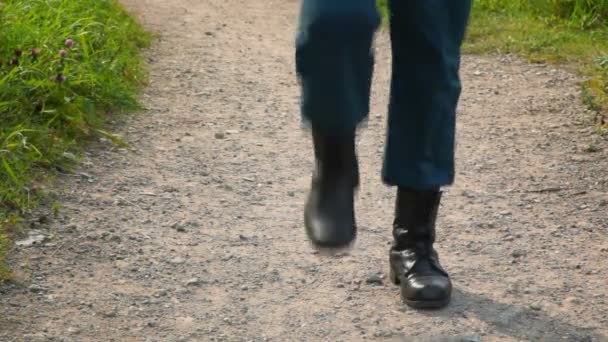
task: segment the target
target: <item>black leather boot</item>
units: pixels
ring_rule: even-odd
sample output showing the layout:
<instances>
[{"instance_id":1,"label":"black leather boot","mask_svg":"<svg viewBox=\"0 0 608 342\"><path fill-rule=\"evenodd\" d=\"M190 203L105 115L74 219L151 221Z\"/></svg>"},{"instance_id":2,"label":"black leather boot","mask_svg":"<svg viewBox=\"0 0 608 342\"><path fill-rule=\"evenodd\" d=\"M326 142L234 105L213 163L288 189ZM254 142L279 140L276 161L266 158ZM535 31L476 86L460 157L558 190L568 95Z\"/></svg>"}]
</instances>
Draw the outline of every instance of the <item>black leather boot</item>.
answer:
<instances>
[{"instance_id":1,"label":"black leather boot","mask_svg":"<svg viewBox=\"0 0 608 342\"><path fill-rule=\"evenodd\" d=\"M440 308L446 306L449 302L451 297L452 285L447 273L440 265L438 255L433 246L435 239L435 224L441 196L441 191L416 191L409 189L399 188L397 196L395 218L393 228L394 241L390 253L391 278L394 283L400 285L402 300L408 305L415 308Z\"/></svg>"},{"instance_id":2,"label":"black leather boot","mask_svg":"<svg viewBox=\"0 0 608 342\"><path fill-rule=\"evenodd\" d=\"M321 133L313 128L313 138L316 166L308 199L305 209L305 225L308 236L315 246L321 248L340 248L347 247L356 239L356 228L354 208L354 193L359 181L358 168L355 147L355 132L340 136L332 136Z\"/></svg>"}]
</instances>

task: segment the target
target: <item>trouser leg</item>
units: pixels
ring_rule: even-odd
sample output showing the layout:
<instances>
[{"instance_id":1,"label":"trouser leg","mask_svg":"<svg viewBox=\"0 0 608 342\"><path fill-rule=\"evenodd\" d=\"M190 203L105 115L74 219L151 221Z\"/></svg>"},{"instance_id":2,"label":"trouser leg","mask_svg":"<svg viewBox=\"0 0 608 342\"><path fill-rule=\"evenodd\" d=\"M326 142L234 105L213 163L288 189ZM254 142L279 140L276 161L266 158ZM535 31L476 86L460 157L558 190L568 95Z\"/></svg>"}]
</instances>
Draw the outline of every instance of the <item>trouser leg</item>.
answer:
<instances>
[{"instance_id":1,"label":"trouser leg","mask_svg":"<svg viewBox=\"0 0 608 342\"><path fill-rule=\"evenodd\" d=\"M471 5L471 0L394 0L390 2L391 18L391 35L393 59L392 76L386 151L383 172L383 178L386 184L422 190L432 189L451 184L454 178L455 113L461 90L461 83L459 78L460 48L464 36Z\"/></svg>"},{"instance_id":2,"label":"trouser leg","mask_svg":"<svg viewBox=\"0 0 608 342\"><path fill-rule=\"evenodd\" d=\"M369 101L374 58L371 48L374 34L380 22L374 0L303 0L300 15L300 20L296 44L296 65L302 93L301 112L303 121L319 130L333 134L350 133L367 117L369 110Z\"/></svg>"}]
</instances>

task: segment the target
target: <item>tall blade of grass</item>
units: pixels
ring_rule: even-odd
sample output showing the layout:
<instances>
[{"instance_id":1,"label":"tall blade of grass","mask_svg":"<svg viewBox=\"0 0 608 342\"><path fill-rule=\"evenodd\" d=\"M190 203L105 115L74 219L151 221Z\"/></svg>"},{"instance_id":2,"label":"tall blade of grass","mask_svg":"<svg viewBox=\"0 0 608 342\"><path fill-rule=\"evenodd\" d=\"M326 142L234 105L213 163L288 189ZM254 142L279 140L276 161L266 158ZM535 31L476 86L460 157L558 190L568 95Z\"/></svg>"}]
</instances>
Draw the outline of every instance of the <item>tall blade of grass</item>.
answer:
<instances>
[{"instance_id":1,"label":"tall blade of grass","mask_svg":"<svg viewBox=\"0 0 608 342\"><path fill-rule=\"evenodd\" d=\"M5 170L15 184L15 185L19 185L21 184L15 173L12 168L6 160L6 158L2 157L2 164Z\"/></svg>"}]
</instances>

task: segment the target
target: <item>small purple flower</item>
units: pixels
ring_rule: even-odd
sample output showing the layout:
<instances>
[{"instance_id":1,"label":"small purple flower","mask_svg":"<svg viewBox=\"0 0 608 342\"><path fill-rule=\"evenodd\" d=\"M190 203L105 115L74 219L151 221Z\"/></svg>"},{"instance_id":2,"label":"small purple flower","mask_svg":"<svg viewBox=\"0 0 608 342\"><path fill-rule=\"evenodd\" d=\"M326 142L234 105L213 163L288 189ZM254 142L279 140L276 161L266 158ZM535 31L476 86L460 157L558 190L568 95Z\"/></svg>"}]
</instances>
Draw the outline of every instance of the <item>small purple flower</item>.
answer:
<instances>
[{"instance_id":1,"label":"small purple flower","mask_svg":"<svg viewBox=\"0 0 608 342\"><path fill-rule=\"evenodd\" d=\"M56 80L58 83L62 83L65 82L66 78L63 74L61 74L61 73L57 75Z\"/></svg>"},{"instance_id":2,"label":"small purple flower","mask_svg":"<svg viewBox=\"0 0 608 342\"><path fill-rule=\"evenodd\" d=\"M65 46L69 48L72 48L74 44L74 41L71 39L67 39L65 42Z\"/></svg>"},{"instance_id":3,"label":"small purple flower","mask_svg":"<svg viewBox=\"0 0 608 342\"><path fill-rule=\"evenodd\" d=\"M66 57L68 54L68 52L64 49L63 49L59 51L60 56L62 57Z\"/></svg>"}]
</instances>

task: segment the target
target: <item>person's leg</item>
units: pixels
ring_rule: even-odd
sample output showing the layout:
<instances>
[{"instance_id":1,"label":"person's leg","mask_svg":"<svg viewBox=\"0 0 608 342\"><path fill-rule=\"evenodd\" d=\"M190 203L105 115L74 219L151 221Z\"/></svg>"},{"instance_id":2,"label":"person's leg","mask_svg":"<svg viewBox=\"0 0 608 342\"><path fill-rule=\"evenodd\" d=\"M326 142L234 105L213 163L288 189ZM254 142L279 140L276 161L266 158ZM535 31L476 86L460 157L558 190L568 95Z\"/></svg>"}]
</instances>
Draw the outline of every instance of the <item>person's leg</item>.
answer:
<instances>
[{"instance_id":1,"label":"person's leg","mask_svg":"<svg viewBox=\"0 0 608 342\"><path fill-rule=\"evenodd\" d=\"M459 75L460 51L471 6L471 0L427 0L423 1L405 0L393 0L390 5L391 15L391 34L393 57L393 67L386 152L383 170L383 181L388 185L398 187L393 234L395 240L390 252L391 272L394 281L401 284L403 301L414 307L440 307L448 304L451 294L451 284L447 272L440 266L437 254L433 247L435 239L435 223L441 195L440 187L451 184L454 180L454 150L456 109L461 89Z\"/></svg>"},{"instance_id":2,"label":"person's leg","mask_svg":"<svg viewBox=\"0 0 608 342\"><path fill-rule=\"evenodd\" d=\"M301 115L304 122L311 126L316 163L316 168L304 215L306 231L313 244L319 247L340 248L348 245L357 237L354 211L354 190L358 183L358 171L355 148L356 127L368 116L370 88L374 62L372 50L372 39L380 21L375 5L375 0L303 0L296 46L296 66L302 92Z\"/></svg>"},{"instance_id":3,"label":"person's leg","mask_svg":"<svg viewBox=\"0 0 608 342\"><path fill-rule=\"evenodd\" d=\"M359 123L367 117L369 109L369 99L374 60L372 49L372 40L380 21L375 5L375 0L302 0L296 43L296 71L301 84L302 99L301 104L302 120L307 124L321 131L337 135L341 133L350 133L356 129Z\"/></svg>"}]
</instances>

